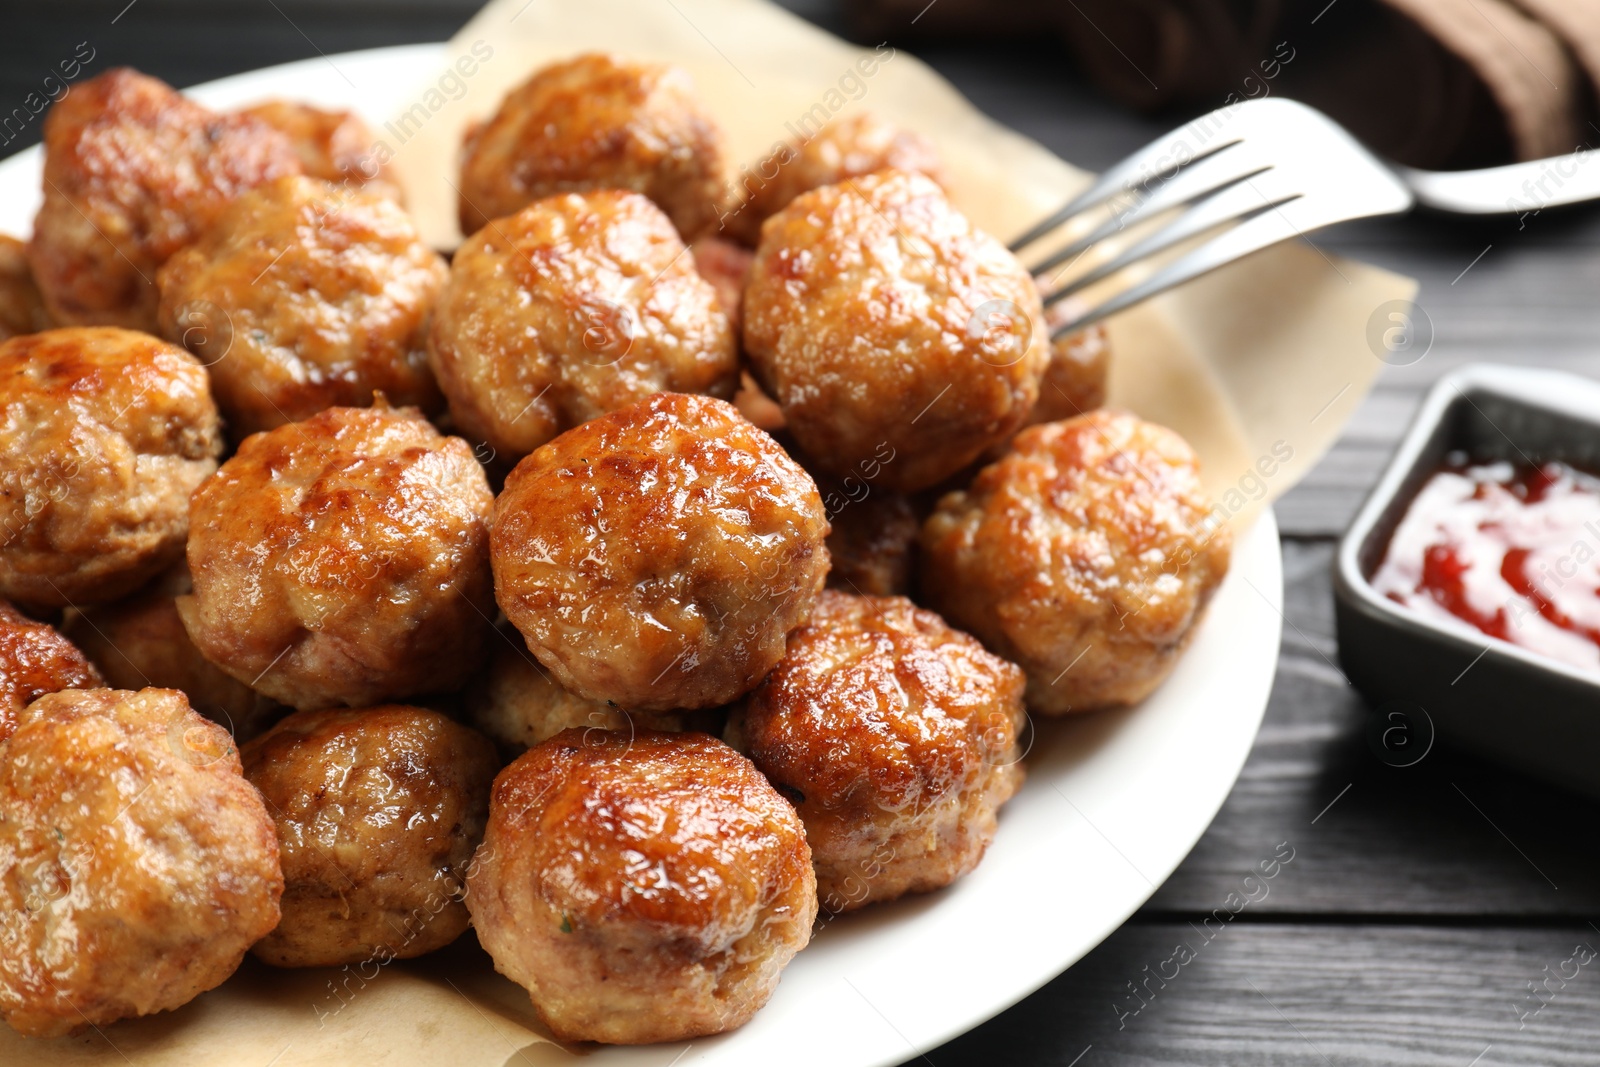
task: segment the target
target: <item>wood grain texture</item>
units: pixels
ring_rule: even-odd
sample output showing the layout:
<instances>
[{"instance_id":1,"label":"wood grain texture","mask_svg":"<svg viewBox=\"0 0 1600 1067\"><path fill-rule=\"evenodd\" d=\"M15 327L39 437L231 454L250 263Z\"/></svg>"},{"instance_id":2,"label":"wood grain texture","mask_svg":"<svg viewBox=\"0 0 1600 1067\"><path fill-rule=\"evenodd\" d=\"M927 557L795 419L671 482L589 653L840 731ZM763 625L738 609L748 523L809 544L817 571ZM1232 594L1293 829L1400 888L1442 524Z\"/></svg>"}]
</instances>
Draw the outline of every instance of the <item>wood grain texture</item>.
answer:
<instances>
[{"instance_id":1,"label":"wood grain texture","mask_svg":"<svg viewBox=\"0 0 1600 1067\"><path fill-rule=\"evenodd\" d=\"M1600 934L1585 924L1542 929L1491 927L1441 930L1414 926L1254 924L1236 921L1205 936L1185 922L1127 925L1066 973L1003 1015L914 1062L949 1067L1014 1063L1073 1067L1325 1067L1367 1063L1419 1067L1593 1067L1600 1044L1600 958L1579 964L1574 949L1600 950ZM1179 944L1189 946L1194 958L1178 967L1174 951ZM1526 984L1544 982L1548 974L1556 975L1535 1001Z\"/></svg>"}]
</instances>

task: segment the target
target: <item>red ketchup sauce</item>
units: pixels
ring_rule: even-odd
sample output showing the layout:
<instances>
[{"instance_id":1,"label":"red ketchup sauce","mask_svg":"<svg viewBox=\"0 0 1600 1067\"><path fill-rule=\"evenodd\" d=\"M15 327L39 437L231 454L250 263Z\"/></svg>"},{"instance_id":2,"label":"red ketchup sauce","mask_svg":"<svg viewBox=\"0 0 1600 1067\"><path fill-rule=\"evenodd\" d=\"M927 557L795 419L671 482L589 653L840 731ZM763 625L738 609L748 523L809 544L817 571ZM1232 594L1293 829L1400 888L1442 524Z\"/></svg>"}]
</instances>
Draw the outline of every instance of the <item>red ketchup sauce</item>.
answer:
<instances>
[{"instance_id":1,"label":"red ketchup sauce","mask_svg":"<svg viewBox=\"0 0 1600 1067\"><path fill-rule=\"evenodd\" d=\"M1427 617L1464 622L1487 634L1571 665L1600 672L1600 478L1556 462L1532 466L1499 462L1475 464L1454 456L1424 484L1393 533L1372 583L1378 592Z\"/></svg>"}]
</instances>

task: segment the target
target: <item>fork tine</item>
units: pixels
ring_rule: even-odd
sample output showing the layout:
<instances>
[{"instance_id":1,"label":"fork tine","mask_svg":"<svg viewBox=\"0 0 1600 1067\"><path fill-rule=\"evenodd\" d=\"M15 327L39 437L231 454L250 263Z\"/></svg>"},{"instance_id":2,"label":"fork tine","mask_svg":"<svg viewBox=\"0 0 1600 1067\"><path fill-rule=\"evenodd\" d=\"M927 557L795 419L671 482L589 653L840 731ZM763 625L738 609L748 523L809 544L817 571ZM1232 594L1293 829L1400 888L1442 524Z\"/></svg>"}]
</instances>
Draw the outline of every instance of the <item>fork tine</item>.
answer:
<instances>
[{"instance_id":1,"label":"fork tine","mask_svg":"<svg viewBox=\"0 0 1600 1067\"><path fill-rule=\"evenodd\" d=\"M1132 189L1178 173L1187 166L1241 143L1242 136L1224 137L1211 144L1206 143L1216 132L1217 123L1226 120L1227 107L1204 115L1155 140L1106 171L1087 189L1056 212L1011 242L1008 247L1015 252L1040 239L1074 216L1109 199L1125 187ZM1163 160L1180 155L1180 149L1184 157L1164 165Z\"/></svg>"},{"instance_id":2,"label":"fork tine","mask_svg":"<svg viewBox=\"0 0 1600 1067\"><path fill-rule=\"evenodd\" d=\"M1232 154L1219 160L1214 156L1194 164L1175 177L1158 185L1150 194L1128 211L1118 214L1090 232L1070 242L1055 253L1028 269L1035 275L1042 274L1121 230L1134 226L1166 210L1196 202L1273 169L1270 163L1252 164L1246 157L1235 158Z\"/></svg>"},{"instance_id":3,"label":"fork tine","mask_svg":"<svg viewBox=\"0 0 1600 1067\"><path fill-rule=\"evenodd\" d=\"M1249 219L1267 207L1275 207L1296 198L1299 194L1270 199L1253 185L1236 183L1203 199L1166 226L1044 297L1044 304L1048 306L1089 286L1129 266L1228 222Z\"/></svg>"},{"instance_id":4,"label":"fork tine","mask_svg":"<svg viewBox=\"0 0 1600 1067\"><path fill-rule=\"evenodd\" d=\"M1051 332L1052 339L1072 333L1169 289L1257 251L1300 235L1301 231L1273 205L1262 205L1253 217L1176 260L1141 282L1055 327Z\"/></svg>"}]
</instances>

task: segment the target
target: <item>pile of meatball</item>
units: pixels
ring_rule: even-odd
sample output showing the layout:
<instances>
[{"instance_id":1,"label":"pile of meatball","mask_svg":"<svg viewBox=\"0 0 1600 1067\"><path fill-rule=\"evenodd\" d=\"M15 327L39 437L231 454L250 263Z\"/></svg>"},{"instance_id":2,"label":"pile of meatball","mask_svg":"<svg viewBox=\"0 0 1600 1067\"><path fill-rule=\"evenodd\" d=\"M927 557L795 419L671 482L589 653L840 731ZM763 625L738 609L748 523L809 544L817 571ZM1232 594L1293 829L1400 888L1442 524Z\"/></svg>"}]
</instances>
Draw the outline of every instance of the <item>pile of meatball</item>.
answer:
<instances>
[{"instance_id":1,"label":"pile of meatball","mask_svg":"<svg viewBox=\"0 0 1600 1067\"><path fill-rule=\"evenodd\" d=\"M0 1017L21 1034L48 1037L178 1007L230 976L248 954L275 968L384 964L445 947L469 929L557 1039L639 1044L723 1032L749 1020L824 917L948 885L977 866L1022 779L1027 720L1137 703L1171 672L1229 564L1229 531L1207 507L1192 450L1172 431L1102 407L1108 350L1102 332L1056 339L1030 272L950 204L936 153L924 139L865 113L809 130L730 183L720 133L685 73L671 67L588 54L537 72L465 137L457 182L465 241L449 260L423 243L359 118L285 102L219 114L130 69L75 86L44 123L44 199L31 240L0 252L0 694Z\"/></svg>"}]
</instances>

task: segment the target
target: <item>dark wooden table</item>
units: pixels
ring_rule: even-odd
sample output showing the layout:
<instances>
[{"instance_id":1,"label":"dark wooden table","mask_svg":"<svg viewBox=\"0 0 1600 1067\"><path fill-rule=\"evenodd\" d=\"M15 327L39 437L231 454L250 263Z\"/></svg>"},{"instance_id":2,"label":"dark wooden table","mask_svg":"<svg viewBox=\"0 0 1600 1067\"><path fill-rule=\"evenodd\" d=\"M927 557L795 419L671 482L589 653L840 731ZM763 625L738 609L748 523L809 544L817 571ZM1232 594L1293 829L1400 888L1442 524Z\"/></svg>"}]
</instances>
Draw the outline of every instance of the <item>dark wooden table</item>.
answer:
<instances>
[{"instance_id":1,"label":"dark wooden table","mask_svg":"<svg viewBox=\"0 0 1600 1067\"><path fill-rule=\"evenodd\" d=\"M941 1067L998 1063L1069 1065L1563 1065L1600 1064L1600 959L1566 981L1540 985L1584 944L1600 950L1600 807L1438 747L1417 766L1398 770L1377 761L1364 741L1365 706L1339 673L1328 572L1336 539L1381 467L1426 385L1448 368L1476 360L1532 364L1600 375L1600 212L1577 211L1489 225L1428 218L1355 225L1319 239L1320 246L1416 276L1436 337L1428 356L1410 368L1388 368L1334 451L1277 507L1284 538L1287 621L1275 687L1263 728L1236 788L1193 853L1139 914L1068 973L979 1029L917 1060ZM247 69L327 52L447 38L477 6L470 0L190 0L54 0L13 11L0 44L0 103L9 108L81 40L97 49L91 71L127 62L182 86ZM1101 168L1173 123L1130 116L1085 89L1047 41L911 45L988 113L1084 167ZM1130 989L1284 841L1296 851L1266 899L1249 906L1137 1014L1125 1016ZM790 0L788 5L830 29L841 29L841 11L830 0ZM1027 916L998 916L996 937L1026 936ZM1072 907L1067 895L1038 907Z\"/></svg>"}]
</instances>

